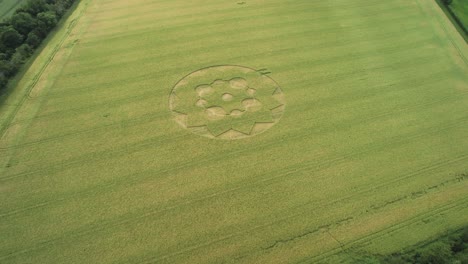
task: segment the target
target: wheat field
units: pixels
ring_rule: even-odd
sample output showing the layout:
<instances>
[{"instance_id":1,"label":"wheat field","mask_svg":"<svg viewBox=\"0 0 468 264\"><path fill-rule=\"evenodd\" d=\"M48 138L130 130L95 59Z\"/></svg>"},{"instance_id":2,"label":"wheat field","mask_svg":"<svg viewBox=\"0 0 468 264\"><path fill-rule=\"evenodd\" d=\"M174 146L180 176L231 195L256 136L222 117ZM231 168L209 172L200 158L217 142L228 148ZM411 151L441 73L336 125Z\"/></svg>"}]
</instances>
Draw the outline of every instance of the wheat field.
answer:
<instances>
[{"instance_id":1,"label":"wheat field","mask_svg":"<svg viewBox=\"0 0 468 264\"><path fill-rule=\"evenodd\" d=\"M387 254L407 248L468 224L468 47L435 2L423 0L334 0L330 1L228 0L183 1L179 0L82 0L60 27L0 107L0 263L351 263L361 255ZM231 101L241 95L243 101Z\"/></svg>"}]
</instances>

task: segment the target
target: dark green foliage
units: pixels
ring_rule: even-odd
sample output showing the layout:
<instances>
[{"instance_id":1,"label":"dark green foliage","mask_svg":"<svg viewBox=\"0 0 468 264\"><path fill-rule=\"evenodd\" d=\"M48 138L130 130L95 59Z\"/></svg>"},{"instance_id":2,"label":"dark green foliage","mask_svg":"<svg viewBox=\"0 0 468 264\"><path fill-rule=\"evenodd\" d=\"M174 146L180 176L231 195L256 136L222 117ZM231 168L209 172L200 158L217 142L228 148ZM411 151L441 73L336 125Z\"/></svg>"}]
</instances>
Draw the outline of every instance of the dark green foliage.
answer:
<instances>
[{"instance_id":1,"label":"dark green foliage","mask_svg":"<svg viewBox=\"0 0 468 264\"><path fill-rule=\"evenodd\" d=\"M451 250L456 253L460 252L464 250L465 246L461 238L457 237L459 238L454 238L451 242Z\"/></svg>"},{"instance_id":2,"label":"dark green foliage","mask_svg":"<svg viewBox=\"0 0 468 264\"><path fill-rule=\"evenodd\" d=\"M57 0L52 7L52 8L55 12L58 18L62 17L68 8L72 5L74 0Z\"/></svg>"},{"instance_id":3,"label":"dark green foliage","mask_svg":"<svg viewBox=\"0 0 468 264\"><path fill-rule=\"evenodd\" d=\"M36 32L33 31L29 33L27 38L26 41L27 44L34 48L38 46L41 42L41 38L38 36Z\"/></svg>"},{"instance_id":4,"label":"dark green foliage","mask_svg":"<svg viewBox=\"0 0 468 264\"><path fill-rule=\"evenodd\" d=\"M437 242L432 244L427 247L422 249L416 254L414 259L416 263L427 264L445 264L452 263L451 258L452 260L452 252L450 246L447 242Z\"/></svg>"},{"instance_id":5,"label":"dark green foliage","mask_svg":"<svg viewBox=\"0 0 468 264\"><path fill-rule=\"evenodd\" d=\"M0 60L0 76L6 81L12 76L16 73L17 69L13 66L10 60Z\"/></svg>"},{"instance_id":6,"label":"dark green foliage","mask_svg":"<svg viewBox=\"0 0 468 264\"><path fill-rule=\"evenodd\" d=\"M19 52L15 52L12 56L10 60L10 64L11 70L12 75L16 74L18 71L20 67L25 61L28 58L23 55L23 54Z\"/></svg>"},{"instance_id":7,"label":"dark green foliage","mask_svg":"<svg viewBox=\"0 0 468 264\"><path fill-rule=\"evenodd\" d=\"M0 87L7 86L5 85L9 82L8 81L7 77L3 76L0 75Z\"/></svg>"},{"instance_id":8,"label":"dark green foliage","mask_svg":"<svg viewBox=\"0 0 468 264\"><path fill-rule=\"evenodd\" d=\"M54 28L57 23L57 17L54 11L49 11L45 12L42 12L37 15L38 24L40 28L44 31L49 31L53 28Z\"/></svg>"},{"instance_id":9,"label":"dark green foliage","mask_svg":"<svg viewBox=\"0 0 468 264\"><path fill-rule=\"evenodd\" d=\"M408 264L409 262L407 261L401 256L397 254L392 254L392 255L385 257L382 263L393 264Z\"/></svg>"},{"instance_id":10,"label":"dark green foliage","mask_svg":"<svg viewBox=\"0 0 468 264\"><path fill-rule=\"evenodd\" d=\"M27 43L23 44L19 47L16 49L16 53L22 54L21 55L25 58L27 58L31 56L33 52L33 50Z\"/></svg>"},{"instance_id":11,"label":"dark green foliage","mask_svg":"<svg viewBox=\"0 0 468 264\"><path fill-rule=\"evenodd\" d=\"M17 30L11 26L8 26L2 33L0 41L2 42L2 46L6 48L5 50L6 52L6 49L14 49L20 45L21 45L24 37Z\"/></svg>"},{"instance_id":12,"label":"dark green foliage","mask_svg":"<svg viewBox=\"0 0 468 264\"><path fill-rule=\"evenodd\" d=\"M14 14L11 18L11 24L17 31L23 35L26 35L33 29L37 26L37 20L31 16L31 14L24 12L19 12Z\"/></svg>"},{"instance_id":13,"label":"dark green foliage","mask_svg":"<svg viewBox=\"0 0 468 264\"><path fill-rule=\"evenodd\" d=\"M17 73L21 66L33 53L35 48L39 46L42 41L57 24L59 19L63 16L67 9L72 5L75 0L29 0L25 5L16 10L12 17L0 23L0 89L4 88L8 82L8 79L12 77Z\"/></svg>"},{"instance_id":14,"label":"dark green foliage","mask_svg":"<svg viewBox=\"0 0 468 264\"><path fill-rule=\"evenodd\" d=\"M468 252L466 251L462 254L457 255L457 258L456 259L458 260L460 264L468 264Z\"/></svg>"},{"instance_id":15,"label":"dark green foliage","mask_svg":"<svg viewBox=\"0 0 468 264\"><path fill-rule=\"evenodd\" d=\"M468 243L468 227L464 229L461 236L460 237L462 241L466 244Z\"/></svg>"},{"instance_id":16,"label":"dark green foliage","mask_svg":"<svg viewBox=\"0 0 468 264\"><path fill-rule=\"evenodd\" d=\"M34 16L38 15L37 14L48 10L48 6L46 1L44 0L29 0L24 6L19 8L17 11L18 12L26 12Z\"/></svg>"}]
</instances>

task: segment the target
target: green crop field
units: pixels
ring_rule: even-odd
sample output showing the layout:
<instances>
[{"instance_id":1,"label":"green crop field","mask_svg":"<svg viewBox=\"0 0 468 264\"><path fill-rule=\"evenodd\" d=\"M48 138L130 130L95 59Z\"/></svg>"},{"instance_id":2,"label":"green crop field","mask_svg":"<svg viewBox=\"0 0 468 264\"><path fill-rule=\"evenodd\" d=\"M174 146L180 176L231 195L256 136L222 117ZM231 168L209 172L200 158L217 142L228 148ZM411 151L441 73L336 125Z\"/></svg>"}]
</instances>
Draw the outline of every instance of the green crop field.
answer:
<instances>
[{"instance_id":1,"label":"green crop field","mask_svg":"<svg viewBox=\"0 0 468 264\"><path fill-rule=\"evenodd\" d=\"M0 0L0 20L2 20L12 15L16 9L26 2L26 0Z\"/></svg>"},{"instance_id":2,"label":"green crop field","mask_svg":"<svg viewBox=\"0 0 468 264\"><path fill-rule=\"evenodd\" d=\"M468 47L434 0L342 0L322 1L300 0L221 0L81 0L78 6L57 31L8 95L0 97L0 263L343 263L355 261L364 255L387 254L417 245L468 224Z\"/></svg>"}]
</instances>

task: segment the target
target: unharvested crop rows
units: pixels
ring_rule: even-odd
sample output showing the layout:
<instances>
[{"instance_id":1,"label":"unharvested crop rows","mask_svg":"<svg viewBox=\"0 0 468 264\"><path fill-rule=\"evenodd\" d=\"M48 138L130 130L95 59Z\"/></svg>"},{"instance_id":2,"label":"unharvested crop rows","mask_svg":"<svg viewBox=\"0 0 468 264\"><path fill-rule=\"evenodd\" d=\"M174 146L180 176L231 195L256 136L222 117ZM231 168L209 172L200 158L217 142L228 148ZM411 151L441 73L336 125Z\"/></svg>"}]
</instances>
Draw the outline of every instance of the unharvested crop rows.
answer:
<instances>
[{"instance_id":1,"label":"unharvested crop rows","mask_svg":"<svg viewBox=\"0 0 468 264\"><path fill-rule=\"evenodd\" d=\"M467 68L458 62L451 49L465 52L450 30L440 30L440 25L430 20L433 4L419 1L267 1L249 0L243 6L234 1L165 1L156 0L116 1L94 0L83 11L89 25L84 26L83 18L72 21L85 30L52 43L62 53L66 48L70 55L60 60L49 57L53 78L44 90L27 92L10 124L1 128L8 135L1 139L0 167L0 231L6 239L0 240L0 262L91 263L185 263L318 262L362 251L386 248L384 237L411 231L415 225L424 225L428 233L412 234L412 238L427 239L435 233L458 227L463 222L455 217L457 211L466 211L466 179L460 177L468 168ZM286 98L286 110L280 122L264 133L246 139L230 141L205 139L186 131L172 120L168 106L168 97L174 84L189 73L212 65L238 65L263 70L281 86ZM34 111L28 114L27 103L35 104ZM435 223L442 219L447 223L443 228ZM45 83L40 71L35 76Z\"/></svg>"},{"instance_id":2,"label":"unharvested crop rows","mask_svg":"<svg viewBox=\"0 0 468 264\"><path fill-rule=\"evenodd\" d=\"M49 123L54 121L58 115L61 117L60 122L62 126L67 127L66 119L67 115L71 119L71 123L79 114L88 112L95 116L95 111L103 108L103 104L102 104L88 106L80 108L54 112L44 115L40 115L34 118L35 121L38 120L43 123ZM149 96L151 92L145 92L141 95L128 98L128 97L121 100L115 100L104 104L104 107L108 109L116 105L115 109L117 109L126 105L121 103L133 103L141 101ZM358 58L363 58L367 59L370 57L352 54L350 56L344 57L339 57L331 59L325 59L322 61L328 63L335 62L339 63L340 60L347 59L351 59L358 60ZM60 139L66 135L59 135L53 137L37 140L33 142L26 142L22 145L29 145L33 143L42 142L43 140ZM146 120L161 117L165 117L165 114L158 113L144 118ZM135 123L135 116L132 119L119 121L118 125L122 125L128 122ZM34 131L30 132L36 137L42 133L44 133L43 127L40 127L38 133ZM13 125L20 123L32 121L30 120L20 120L12 124ZM304 81L300 81L303 83L297 83L293 82L289 85L299 85L304 83ZM390 49L383 49L382 52L392 53ZM75 131L70 134L81 133L84 131ZM420 43L414 43L410 46L417 45ZM50 137L51 133L45 133ZM94 127L90 130L99 129ZM43 121L42 118L49 118ZM422 49L418 45L417 49ZM102 119L102 115L97 117ZM324 64L317 63L319 66ZM442 69L439 65L438 70ZM110 126L108 124L103 127ZM18 146L10 146L14 148Z\"/></svg>"},{"instance_id":3,"label":"unharvested crop rows","mask_svg":"<svg viewBox=\"0 0 468 264\"><path fill-rule=\"evenodd\" d=\"M148 146L155 145L159 145L164 142L159 141L160 136L154 138L157 140L149 139L145 139L139 142L134 142L135 146L129 147L125 145L117 149L113 145L113 149L111 152L117 151L118 153L129 154L128 150L134 149L138 151L142 151L141 146L145 145ZM397 113L411 109L416 109L419 107L426 107L429 105L436 105L453 98L451 97L444 98L438 98L432 102L421 104L417 104L413 105L409 108L398 109L396 112ZM109 156L105 153L110 151L105 149L104 151L96 153L88 153L82 157L86 160L90 160L96 157L100 157ZM368 122L379 120L385 116L390 116L395 113L395 111L388 113L385 112L381 113L377 113L373 116L366 118ZM77 157L70 160L64 161L60 161L57 165L63 169L63 165L71 163L80 164L83 162L83 159ZM351 124L355 123L355 120L350 120L347 122L339 120L345 129L350 129L348 122ZM323 128L320 129L320 133L324 133L329 132L336 131L337 127L335 124L334 126L330 127L333 130L328 131ZM299 139L304 135L300 134L291 134L289 137L291 140L295 138ZM23 175L22 174L13 175L7 178L15 177ZM248 152L251 150L245 149L241 151ZM33 174L37 174L39 171L35 170ZM308 129L313 129L314 127L313 125L312 127L308 127ZM451 105L454 101L448 101ZM33 168L31 163L29 169ZM360 125L362 125L364 120L362 120ZM49 167L54 164L49 164L48 167ZM32 174L30 172L25 175ZM465 117L460 120L463 120L467 117ZM44 142L47 143L48 139ZM460 101L460 98L456 99ZM317 134L318 137L321 134ZM47 168L46 171L50 171Z\"/></svg>"},{"instance_id":4,"label":"unharvested crop rows","mask_svg":"<svg viewBox=\"0 0 468 264\"><path fill-rule=\"evenodd\" d=\"M328 59L329 60L323 60L323 62L317 64L317 66L321 66L323 65L322 63L330 62L334 62L336 60L338 64L341 58L342 59L352 59L354 58L352 57L348 58L344 57L336 57L338 58L332 60ZM143 99L140 97L144 96L148 96L149 95L145 92L144 94L135 98L131 98L133 99L129 102L133 102L132 103L136 101L135 99L139 100ZM71 109L69 110L71 114L75 115L79 113L78 109ZM61 112L55 112L45 115L46 117L50 115L56 115L60 113ZM85 109L89 111L91 109L93 109L93 107L91 106L87 106ZM125 100L121 101L117 101L117 103L121 105ZM389 53L390 50L386 51L387 50L382 50L381 52L385 52ZM44 115L41 115L37 117L40 118L44 117ZM356 57L354 59L355 62L357 60L355 59L360 57ZM363 57L364 59L368 59L369 58ZM297 83L291 83L294 85ZM330 80L333 81L338 81L336 80ZM102 103L100 106L102 107ZM107 103L106 106L107 107L108 107ZM29 120L25 120L23 121L27 121ZM37 133L33 133L31 134L35 134ZM65 113L67 112L66 110Z\"/></svg>"},{"instance_id":5,"label":"unharvested crop rows","mask_svg":"<svg viewBox=\"0 0 468 264\"><path fill-rule=\"evenodd\" d=\"M332 164L336 165L336 163L337 159L335 162L330 162L330 164ZM373 189L377 188L377 186L372 186L374 187L370 187ZM423 170L422 172L428 172L424 170ZM430 166L433 168L434 168L434 166ZM351 197L347 197L348 199ZM71 233L75 233L77 232L73 232ZM466 155L465 158L463 159L466 159ZM446 165L443 163L442 163L442 164ZM139 216L138 218L140 218Z\"/></svg>"}]
</instances>

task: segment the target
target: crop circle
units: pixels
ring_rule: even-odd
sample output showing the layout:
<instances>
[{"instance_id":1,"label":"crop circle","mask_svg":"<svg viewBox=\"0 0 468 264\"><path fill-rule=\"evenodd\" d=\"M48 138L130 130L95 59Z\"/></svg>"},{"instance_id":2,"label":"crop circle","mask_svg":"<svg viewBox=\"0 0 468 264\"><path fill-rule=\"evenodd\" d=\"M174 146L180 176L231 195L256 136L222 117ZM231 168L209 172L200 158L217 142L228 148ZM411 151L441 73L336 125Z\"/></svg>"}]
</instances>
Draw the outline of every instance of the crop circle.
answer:
<instances>
[{"instance_id":1,"label":"crop circle","mask_svg":"<svg viewBox=\"0 0 468 264\"><path fill-rule=\"evenodd\" d=\"M222 95L222 97L223 101L224 101L228 102L233 100L234 98L234 96L233 95L229 93L226 93Z\"/></svg>"},{"instance_id":2,"label":"crop circle","mask_svg":"<svg viewBox=\"0 0 468 264\"><path fill-rule=\"evenodd\" d=\"M269 129L280 120L284 112L285 102L283 91L273 79L259 71L246 67L225 65L205 68L195 71L181 79L172 89L169 100L169 106L175 120L184 128L196 134L210 138L227 139L239 139L256 135Z\"/></svg>"}]
</instances>

